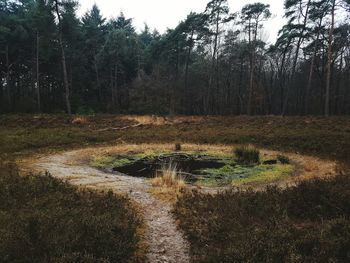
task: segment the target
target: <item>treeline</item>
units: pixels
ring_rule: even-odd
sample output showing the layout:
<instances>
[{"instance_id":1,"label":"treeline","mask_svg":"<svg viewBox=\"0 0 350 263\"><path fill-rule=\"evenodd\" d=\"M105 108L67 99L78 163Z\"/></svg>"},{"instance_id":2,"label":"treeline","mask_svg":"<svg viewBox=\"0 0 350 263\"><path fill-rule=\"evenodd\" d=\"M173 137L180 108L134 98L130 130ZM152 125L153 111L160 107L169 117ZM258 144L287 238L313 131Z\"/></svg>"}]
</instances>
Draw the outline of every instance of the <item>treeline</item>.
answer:
<instances>
[{"instance_id":1,"label":"treeline","mask_svg":"<svg viewBox=\"0 0 350 263\"><path fill-rule=\"evenodd\" d=\"M126 18L122 13L114 19L106 20L96 5L80 18L76 15L77 2L70 0L0 0L0 112L53 112L84 113L103 112L126 113L185 114L242 114L323 115L350 114L350 47L349 0L285 0L285 15L287 22L280 31L277 41L272 45L266 43L264 22L272 18L269 5L260 3L248 4L238 13L231 13L226 0L210 0L203 13L192 13L175 28L161 34L147 26L139 33L134 28L132 19Z\"/></svg>"}]
</instances>

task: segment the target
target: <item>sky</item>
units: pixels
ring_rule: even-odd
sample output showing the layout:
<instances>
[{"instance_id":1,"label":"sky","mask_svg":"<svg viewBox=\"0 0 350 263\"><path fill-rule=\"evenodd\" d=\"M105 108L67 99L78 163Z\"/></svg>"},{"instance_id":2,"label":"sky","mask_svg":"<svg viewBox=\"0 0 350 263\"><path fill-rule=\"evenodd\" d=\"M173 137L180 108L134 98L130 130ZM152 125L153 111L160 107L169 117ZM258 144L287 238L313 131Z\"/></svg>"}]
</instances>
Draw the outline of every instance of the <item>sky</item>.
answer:
<instances>
[{"instance_id":1,"label":"sky","mask_svg":"<svg viewBox=\"0 0 350 263\"><path fill-rule=\"evenodd\" d=\"M155 29L162 33L168 28L175 28L180 21L185 19L188 14L192 11L197 12L203 12L209 0L79 0L80 6L78 12L80 16L90 9L95 2L99 7L104 17L109 18L117 17L122 11L127 18L132 18L135 26L137 30L141 30L146 22L150 28ZM250 3L261 2L266 4L270 4L270 9L273 16L269 21L265 23L264 39L271 43L274 42L279 31L285 22L283 18L283 0L228 0L230 8L230 12L240 11L243 6Z\"/></svg>"}]
</instances>

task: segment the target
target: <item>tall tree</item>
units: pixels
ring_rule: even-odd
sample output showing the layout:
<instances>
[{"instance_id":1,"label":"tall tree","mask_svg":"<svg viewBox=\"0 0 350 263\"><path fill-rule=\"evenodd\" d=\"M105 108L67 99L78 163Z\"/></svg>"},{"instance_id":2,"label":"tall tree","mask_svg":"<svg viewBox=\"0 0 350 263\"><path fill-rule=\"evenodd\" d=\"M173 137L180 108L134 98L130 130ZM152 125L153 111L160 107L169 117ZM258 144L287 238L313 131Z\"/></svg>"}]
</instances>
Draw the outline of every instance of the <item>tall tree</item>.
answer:
<instances>
[{"instance_id":1,"label":"tall tree","mask_svg":"<svg viewBox=\"0 0 350 263\"><path fill-rule=\"evenodd\" d=\"M76 2L69 0L53 0L53 4L54 12L55 12L58 23L58 38L61 54L61 59L63 75L63 81L65 89L65 100L67 113L70 114L72 113L71 107L70 96L70 86L68 78L67 62L66 57L65 45L63 37L63 32L64 28L63 17L65 15L65 11L69 11L74 12L74 7L76 6Z\"/></svg>"},{"instance_id":2,"label":"tall tree","mask_svg":"<svg viewBox=\"0 0 350 263\"><path fill-rule=\"evenodd\" d=\"M214 112L215 94L213 91L213 79L215 75L216 79L216 91L218 92L219 88L218 59L218 54L220 35L222 34L222 30L221 25L225 24L234 19L234 16L229 13L229 6L227 0L211 0L207 5L205 12L208 20L208 24L210 28L210 37L213 37L213 45L211 53L211 61L209 73L208 92L206 100L206 107L208 112Z\"/></svg>"},{"instance_id":3,"label":"tall tree","mask_svg":"<svg viewBox=\"0 0 350 263\"><path fill-rule=\"evenodd\" d=\"M97 94L100 103L102 99L102 88L101 83L98 56L99 52L101 52L104 41L106 28L105 21L101 14L99 9L95 3L91 10L86 13L82 18L82 25L83 37L85 41L83 49L87 57L87 64L86 66L88 69L86 77L87 77L89 82L91 82L90 75L95 75L95 81L91 83L93 83L97 88ZM86 83L89 87L92 84ZM89 96L96 94L93 93Z\"/></svg>"},{"instance_id":4,"label":"tall tree","mask_svg":"<svg viewBox=\"0 0 350 263\"><path fill-rule=\"evenodd\" d=\"M250 49L250 68L249 87L247 109L247 114L250 115L252 114L252 108L254 89L254 74L256 65L255 64L257 43L258 41L258 33L262 22L265 21L271 17L271 13L269 9L270 6L265 4L259 3L249 4L243 7L241 13L241 21L243 25L244 23L245 28L248 32L248 38Z\"/></svg>"},{"instance_id":5,"label":"tall tree","mask_svg":"<svg viewBox=\"0 0 350 263\"><path fill-rule=\"evenodd\" d=\"M289 99L291 86L294 84L294 80L297 64L302 43L307 36L306 33L308 30L307 25L309 18L309 13L311 2L311 0L285 0L285 17L289 19L288 21L288 25L292 39L296 39L295 53L293 63L292 70L289 83L287 86L285 101L282 114L283 115L285 114L288 106Z\"/></svg>"}]
</instances>

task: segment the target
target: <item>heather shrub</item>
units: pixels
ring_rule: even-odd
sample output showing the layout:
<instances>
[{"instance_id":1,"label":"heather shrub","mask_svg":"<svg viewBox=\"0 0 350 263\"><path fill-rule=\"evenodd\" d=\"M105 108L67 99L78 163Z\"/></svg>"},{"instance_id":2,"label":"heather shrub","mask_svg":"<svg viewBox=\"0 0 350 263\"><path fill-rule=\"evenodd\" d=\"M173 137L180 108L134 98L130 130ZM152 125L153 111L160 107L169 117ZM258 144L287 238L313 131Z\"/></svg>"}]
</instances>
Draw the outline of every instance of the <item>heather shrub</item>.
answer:
<instances>
[{"instance_id":1,"label":"heather shrub","mask_svg":"<svg viewBox=\"0 0 350 263\"><path fill-rule=\"evenodd\" d=\"M127 198L116 196L112 192L100 193L90 190L80 190L49 175L32 175L24 177L19 176L14 167L0 170L0 256L1 262L110 262L125 262L134 260L139 240L136 233L142 222Z\"/></svg>"},{"instance_id":2,"label":"heather shrub","mask_svg":"<svg viewBox=\"0 0 350 263\"><path fill-rule=\"evenodd\" d=\"M215 195L207 195L194 191L183 194L176 204L174 212L182 229L186 234L191 245L192 262L349 262L350 258L349 248L350 240L350 176L339 176L335 178L304 182L296 186L282 190L275 187L271 187L262 192L250 191L229 191Z\"/></svg>"}]
</instances>

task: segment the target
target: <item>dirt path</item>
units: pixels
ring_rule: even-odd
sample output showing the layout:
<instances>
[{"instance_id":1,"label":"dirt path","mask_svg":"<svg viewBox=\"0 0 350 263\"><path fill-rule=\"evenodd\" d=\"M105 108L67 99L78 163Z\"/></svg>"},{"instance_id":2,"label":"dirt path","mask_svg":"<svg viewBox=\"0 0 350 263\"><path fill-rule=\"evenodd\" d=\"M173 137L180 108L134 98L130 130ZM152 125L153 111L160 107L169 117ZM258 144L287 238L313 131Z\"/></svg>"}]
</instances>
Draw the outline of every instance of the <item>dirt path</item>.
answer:
<instances>
[{"instance_id":1,"label":"dirt path","mask_svg":"<svg viewBox=\"0 0 350 263\"><path fill-rule=\"evenodd\" d=\"M81 163L71 163L75 158L81 154L85 150L77 150L41 158L32 165L34 169L40 171L48 171L54 176L61 179L66 180L75 185L97 189L110 189L117 193L121 193L126 194L143 208L144 219L147 227L145 239L147 243L148 247L147 257L150 262L175 263L181 263L190 262L189 249L189 245L181 233L177 228L175 221L171 214L171 206L168 204L156 199L148 193L150 186L146 179L104 173Z\"/></svg>"}]
</instances>

